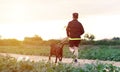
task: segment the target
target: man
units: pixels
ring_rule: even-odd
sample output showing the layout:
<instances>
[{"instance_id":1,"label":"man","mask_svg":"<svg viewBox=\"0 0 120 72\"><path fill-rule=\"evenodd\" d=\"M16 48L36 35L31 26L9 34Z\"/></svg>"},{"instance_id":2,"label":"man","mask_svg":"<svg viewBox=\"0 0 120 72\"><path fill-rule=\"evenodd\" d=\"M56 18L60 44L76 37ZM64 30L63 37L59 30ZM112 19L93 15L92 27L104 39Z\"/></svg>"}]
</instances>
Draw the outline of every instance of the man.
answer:
<instances>
[{"instance_id":1,"label":"man","mask_svg":"<svg viewBox=\"0 0 120 72\"><path fill-rule=\"evenodd\" d=\"M67 27L66 30L69 41L69 50L74 54L75 58L74 57L74 62L79 62L77 61L78 55L78 48L81 40L81 36L84 32L84 29L82 25L78 20L78 13L73 13L73 20L69 22Z\"/></svg>"}]
</instances>

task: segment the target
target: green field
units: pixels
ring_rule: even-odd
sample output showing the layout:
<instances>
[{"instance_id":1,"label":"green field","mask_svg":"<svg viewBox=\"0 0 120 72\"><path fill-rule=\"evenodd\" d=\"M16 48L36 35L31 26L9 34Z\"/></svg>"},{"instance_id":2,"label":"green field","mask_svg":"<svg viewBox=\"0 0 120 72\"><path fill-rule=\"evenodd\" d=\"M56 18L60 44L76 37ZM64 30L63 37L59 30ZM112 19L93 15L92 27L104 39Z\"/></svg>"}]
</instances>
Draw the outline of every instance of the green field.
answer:
<instances>
[{"instance_id":1,"label":"green field","mask_svg":"<svg viewBox=\"0 0 120 72\"><path fill-rule=\"evenodd\" d=\"M105 60L116 61L120 61L120 46L116 46L102 45L81 45L79 49L79 59L92 59ZM14 53L19 54L32 55L47 56L49 55L50 49L49 45L43 45L45 46L34 47L36 46L31 47L33 46L0 46L0 52L3 53ZM63 56L67 58L71 58L72 56L73 55L69 52L67 44L66 46L64 46Z\"/></svg>"},{"instance_id":2,"label":"green field","mask_svg":"<svg viewBox=\"0 0 120 72\"><path fill-rule=\"evenodd\" d=\"M0 72L120 72L120 67L113 66L112 64L104 64L97 62L93 64L78 65L76 66L75 67L74 63L67 64L63 63L61 63L61 62L57 64L49 62L47 62L47 63L43 61L37 62L32 61L32 62L28 60L29 61L23 61L25 60L19 61L18 61L14 58L7 56L8 57L0 56ZM120 48L119 48L120 46L116 46L100 45L82 45L81 47L80 45L79 52L79 58L82 59L90 59L107 60L116 61L120 61ZM36 47L34 46L0 46L0 52L3 53L14 53L19 54L32 55L47 56L49 55L50 47L45 45L43 46ZM69 52L67 44L65 47L64 45L64 57L68 57L66 58L72 57L72 54Z\"/></svg>"}]
</instances>

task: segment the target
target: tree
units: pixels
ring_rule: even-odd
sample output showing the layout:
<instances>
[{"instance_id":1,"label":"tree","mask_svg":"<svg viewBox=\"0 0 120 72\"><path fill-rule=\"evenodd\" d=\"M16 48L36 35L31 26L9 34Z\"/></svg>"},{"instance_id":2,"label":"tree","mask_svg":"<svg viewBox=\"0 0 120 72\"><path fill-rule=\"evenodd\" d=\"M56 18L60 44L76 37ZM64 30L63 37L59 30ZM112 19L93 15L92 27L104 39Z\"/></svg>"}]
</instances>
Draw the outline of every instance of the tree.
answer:
<instances>
[{"instance_id":1,"label":"tree","mask_svg":"<svg viewBox=\"0 0 120 72\"><path fill-rule=\"evenodd\" d=\"M113 37L112 40L120 40L120 38L118 37Z\"/></svg>"},{"instance_id":2,"label":"tree","mask_svg":"<svg viewBox=\"0 0 120 72\"><path fill-rule=\"evenodd\" d=\"M42 38L37 35L36 35L32 37L25 37L23 43L23 44L30 45L37 45L38 46L42 44L43 42Z\"/></svg>"},{"instance_id":3,"label":"tree","mask_svg":"<svg viewBox=\"0 0 120 72\"><path fill-rule=\"evenodd\" d=\"M92 41L96 38L95 37L93 34L88 34L88 33L84 35L84 39L87 40L85 39Z\"/></svg>"},{"instance_id":4,"label":"tree","mask_svg":"<svg viewBox=\"0 0 120 72\"><path fill-rule=\"evenodd\" d=\"M44 40L38 35L34 35L33 40L42 41Z\"/></svg>"}]
</instances>

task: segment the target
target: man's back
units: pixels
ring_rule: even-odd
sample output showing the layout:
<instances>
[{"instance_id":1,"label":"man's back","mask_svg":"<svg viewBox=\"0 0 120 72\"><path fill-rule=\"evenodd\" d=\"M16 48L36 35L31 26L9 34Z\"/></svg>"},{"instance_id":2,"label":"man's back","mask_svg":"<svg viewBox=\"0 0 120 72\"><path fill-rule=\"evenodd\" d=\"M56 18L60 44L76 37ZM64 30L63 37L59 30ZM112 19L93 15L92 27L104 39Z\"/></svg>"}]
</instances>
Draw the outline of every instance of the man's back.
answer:
<instances>
[{"instance_id":1,"label":"man's back","mask_svg":"<svg viewBox=\"0 0 120 72\"><path fill-rule=\"evenodd\" d=\"M84 32L84 30L82 24L77 20L73 20L69 22L66 30L67 30L68 34L69 37L74 38L79 38L81 34L82 35Z\"/></svg>"}]
</instances>

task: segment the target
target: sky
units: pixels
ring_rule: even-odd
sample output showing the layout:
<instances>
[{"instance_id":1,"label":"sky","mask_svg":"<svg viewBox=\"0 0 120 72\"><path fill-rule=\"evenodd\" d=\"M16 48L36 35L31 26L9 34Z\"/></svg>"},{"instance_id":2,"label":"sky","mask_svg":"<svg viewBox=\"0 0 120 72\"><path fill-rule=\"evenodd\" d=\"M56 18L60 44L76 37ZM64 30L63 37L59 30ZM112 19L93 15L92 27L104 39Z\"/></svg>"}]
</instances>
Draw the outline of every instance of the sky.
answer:
<instances>
[{"instance_id":1,"label":"sky","mask_svg":"<svg viewBox=\"0 0 120 72\"><path fill-rule=\"evenodd\" d=\"M120 36L119 32L119 28L120 20L119 22L120 16L120 0L0 0L0 34L1 38L15 38L23 41L24 37L31 37L35 35L39 35L40 36L44 39L46 40L51 39L55 39L62 38L66 37L66 33L65 28L70 20L72 20L72 13L74 12L78 12L79 14L79 18L78 20L82 23L85 30L85 33L89 33L94 34L96 39L102 39L107 38L118 37Z\"/></svg>"}]
</instances>

